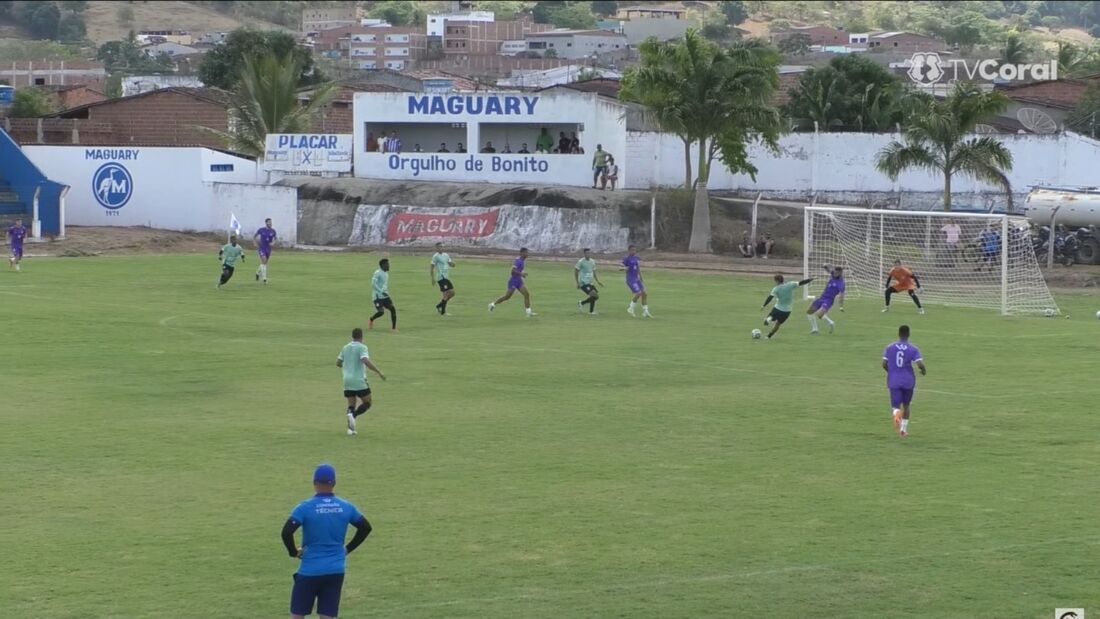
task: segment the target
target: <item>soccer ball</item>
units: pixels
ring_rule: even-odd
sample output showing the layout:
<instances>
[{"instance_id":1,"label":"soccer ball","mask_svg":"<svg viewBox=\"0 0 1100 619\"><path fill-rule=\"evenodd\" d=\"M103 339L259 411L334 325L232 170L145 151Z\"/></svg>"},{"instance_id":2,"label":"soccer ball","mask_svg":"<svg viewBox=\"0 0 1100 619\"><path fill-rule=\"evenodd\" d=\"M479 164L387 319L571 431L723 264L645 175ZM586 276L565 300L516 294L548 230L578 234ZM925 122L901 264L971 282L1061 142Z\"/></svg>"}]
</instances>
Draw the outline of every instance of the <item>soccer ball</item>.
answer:
<instances>
[{"instance_id":1,"label":"soccer ball","mask_svg":"<svg viewBox=\"0 0 1100 619\"><path fill-rule=\"evenodd\" d=\"M1097 319L1100 319L1100 311L1097 311L1096 314Z\"/></svg>"},{"instance_id":2,"label":"soccer ball","mask_svg":"<svg viewBox=\"0 0 1100 619\"><path fill-rule=\"evenodd\" d=\"M751 333L752 338L755 339L761 339L762 335L762 334L761 330L757 329L753 329ZM1098 312L1098 318L1100 318L1100 312Z\"/></svg>"},{"instance_id":3,"label":"soccer ball","mask_svg":"<svg viewBox=\"0 0 1100 619\"><path fill-rule=\"evenodd\" d=\"M1055 310L1051 308L1048 308L1044 310L1044 316L1050 318L1054 317L1056 314Z\"/></svg>"}]
</instances>

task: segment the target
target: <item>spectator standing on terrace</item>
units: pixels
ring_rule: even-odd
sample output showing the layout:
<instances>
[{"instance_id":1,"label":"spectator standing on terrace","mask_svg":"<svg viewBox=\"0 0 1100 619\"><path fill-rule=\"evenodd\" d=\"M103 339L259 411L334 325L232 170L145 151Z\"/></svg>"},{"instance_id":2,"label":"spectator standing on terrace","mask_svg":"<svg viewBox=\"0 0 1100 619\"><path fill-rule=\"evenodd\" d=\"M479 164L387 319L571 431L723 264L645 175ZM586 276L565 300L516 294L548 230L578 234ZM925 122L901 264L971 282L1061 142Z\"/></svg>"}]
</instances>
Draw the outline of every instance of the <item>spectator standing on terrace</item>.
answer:
<instances>
[{"instance_id":1,"label":"spectator standing on terrace","mask_svg":"<svg viewBox=\"0 0 1100 619\"><path fill-rule=\"evenodd\" d=\"M481 148L481 153L496 153L496 149L492 145L491 141L487 141L485 147Z\"/></svg>"},{"instance_id":2,"label":"spectator standing on terrace","mask_svg":"<svg viewBox=\"0 0 1100 619\"><path fill-rule=\"evenodd\" d=\"M458 141L457 146L456 153L467 153L467 151L463 143Z\"/></svg>"},{"instance_id":3,"label":"spectator standing on terrace","mask_svg":"<svg viewBox=\"0 0 1100 619\"><path fill-rule=\"evenodd\" d=\"M444 141L444 143L441 143L439 150L436 152L441 153L450 153L450 152L447 147L447 145Z\"/></svg>"},{"instance_id":4,"label":"spectator standing on terrace","mask_svg":"<svg viewBox=\"0 0 1100 619\"><path fill-rule=\"evenodd\" d=\"M593 159L593 168L594 172L592 188L596 188L600 178L606 174L607 170L608 160L611 155L602 149L602 144L598 144Z\"/></svg>"},{"instance_id":5,"label":"spectator standing on terrace","mask_svg":"<svg viewBox=\"0 0 1100 619\"><path fill-rule=\"evenodd\" d=\"M377 139L376 144L376 152L387 152L386 147L388 141L386 135L384 131L382 131Z\"/></svg>"},{"instance_id":6,"label":"spectator standing on terrace","mask_svg":"<svg viewBox=\"0 0 1100 619\"><path fill-rule=\"evenodd\" d=\"M580 141L576 133L577 132L572 132L568 152L575 154L579 153L583 153L583 150L581 148Z\"/></svg>"},{"instance_id":7,"label":"spectator standing on terrace","mask_svg":"<svg viewBox=\"0 0 1100 619\"><path fill-rule=\"evenodd\" d=\"M609 183L612 191L614 192L618 178L619 168L615 161L614 157L609 155L608 158L608 163L607 170L601 181L601 190L604 183Z\"/></svg>"},{"instance_id":8,"label":"spectator standing on terrace","mask_svg":"<svg viewBox=\"0 0 1100 619\"><path fill-rule=\"evenodd\" d=\"M398 153L402 152L402 143L395 130L385 142L386 148L385 152Z\"/></svg>"},{"instance_id":9,"label":"spectator standing on terrace","mask_svg":"<svg viewBox=\"0 0 1100 619\"><path fill-rule=\"evenodd\" d=\"M568 154L571 150L571 141L566 135L564 131L559 133L558 149L557 147L558 153L564 154Z\"/></svg>"},{"instance_id":10,"label":"spectator standing on terrace","mask_svg":"<svg viewBox=\"0 0 1100 619\"><path fill-rule=\"evenodd\" d=\"M536 152L549 153L553 148L554 142L552 137L548 132L547 128L543 127L536 141Z\"/></svg>"}]
</instances>

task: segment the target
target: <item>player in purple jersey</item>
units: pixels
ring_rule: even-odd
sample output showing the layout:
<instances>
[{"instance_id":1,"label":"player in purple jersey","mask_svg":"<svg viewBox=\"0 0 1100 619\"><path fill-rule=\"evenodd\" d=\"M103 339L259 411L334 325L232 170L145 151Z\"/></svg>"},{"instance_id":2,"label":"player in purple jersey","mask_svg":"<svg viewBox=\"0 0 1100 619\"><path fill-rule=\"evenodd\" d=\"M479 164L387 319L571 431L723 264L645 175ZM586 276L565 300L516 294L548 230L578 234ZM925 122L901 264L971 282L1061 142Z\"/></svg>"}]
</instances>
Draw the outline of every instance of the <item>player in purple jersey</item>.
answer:
<instances>
[{"instance_id":1,"label":"player in purple jersey","mask_svg":"<svg viewBox=\"0 0 1100 619\"><path fill-rule=\"evenodd\" d=\"M21 218L17 218L14 225L10 227L7 231L10 243L10 255L9 262L10 268L14 268L17 272L21 270L20 263L23 256L23 243L27 233L27 229L23 226Z\"/></svg>"},{"instance_id":2,"label":"player in purple jersey","mask_svg":"<svg viewBox=\"0 0 1100 619\"><path fill-rule=\"evenodd\" d=\"M272 226L272 219L266 218L264 227L258 229L254 235L254 239L258 254L260 264L256 273L256 281L262 280L265 285L267 282L267 266L271 253L273 243L277 237L277 233Z\"/></svg>"},{"instance_id":3,"label":"player in purple jersey","mask_svg":"<svg viewBox=\"0 0 1100 619\"><path fill-rule=\"evenodd\" d=\"M835 322L826 315L838 298L840 310L843 311L845 283L841 266L832 268L825 266L824 268L831 276L820 296L812 302L808 308L806 313L811 326L811 334L819 334L817 321L818 317L825 321L828 326L829 333L833 333L835 328Z\"/></svg>"},{"instance_id":4,"label":"player in purple jersey","mask_svg":"<svg viewBox=\"0 0 1100 619\"><path fill-rule=\"evenodd\" d=\"M628 256L622 260L622 264L626 273L626 284L633 294L632 300L628 308L628 313L634 317L637 303L640 299L643 310L643 317L652 317L647 305L647 294L641 274L640 267L640 258L637 254L637 249L635 245L628 246Z\"/></svg>"},{"instance_id":5,"label":"player in purple jersey","mask_svg":"<svg viewBox=\"0 0 1100 619\"><path fill-rule=\"evenodd\" d=\"M891 413L895 427L902 438L908 436L908 424L910 416L910 405L916 385L916 376L912 367L915 363L923 377L927 372L919 349L909 341L910 329L908 325L901 325L898 332L899 339L886 347L883 354L882 366L887 375L887 386L890 392L891 402Z\"/></svg>"},{"instance_id":6,"label":"player in purple jersey","mask_svg":"<svg viewBox=\"0 0 1100 619\"><path fill-rule=\"evenodd\" d=\"M488 311L492 313L497 305L506 301L512 297L515 291L519 291L523 298L526 315L529 317L537 315L532 311L529 293L525 285L524 279L528 275L525 271L525 261L528 256L528 251L525 247L520 249L519 256L513 261L510 277L508 281L506 293L495 301L488 304Z\"/></svg>"}]
</instances>

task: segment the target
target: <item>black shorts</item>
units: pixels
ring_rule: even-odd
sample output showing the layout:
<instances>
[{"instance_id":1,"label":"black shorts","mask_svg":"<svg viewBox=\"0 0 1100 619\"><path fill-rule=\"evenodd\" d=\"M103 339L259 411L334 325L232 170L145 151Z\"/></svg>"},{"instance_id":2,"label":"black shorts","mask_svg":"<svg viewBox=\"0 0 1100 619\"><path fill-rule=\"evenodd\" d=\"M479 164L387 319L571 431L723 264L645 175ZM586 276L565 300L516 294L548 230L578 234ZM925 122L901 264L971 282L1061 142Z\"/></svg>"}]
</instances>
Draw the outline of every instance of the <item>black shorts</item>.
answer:
<instances>
[{"instance_id":1,"label":"black shorts","mask_svg":"<svg viewBox=\"0 0 1100 619\"><path fill-rule=\"evenodd\" d=\"M353 397L364 398L371 395L371 390L372 389L368 388L363 390L343 390L344 397L348 398Z\"/></svg>"},{"instance_id":2,"label":"black shorts","mask_svg":"<svg viewBox=\"0 0 1100 619\"><path fill-rule=\"evenodd\" d=\"M769 316L772 320L778 324L784 324L789 317L791 313L790 311L783 311L773 308L769 314Z\"/></svg>"},{"instance_id":3,"label":"black shorts","mask_svg":"<svg viewBox=\"0 0 1100 619\"><path fill-rule=\"evenodd\" d=\"M335 574L312 576L303 576L295 574L293 578L294 582L292 589L290 607L290 613L297 615L311 615L316 600L318 614L333 617L338 616L344 574Z\"/></svg>"},{"instance_id":4,"label":"black shorts","mask_svg":"<svg viewBox=\"0 0 1100 619\"><path fill-rule=\"evenodd\" d=\"M388 297L379 299L375 299L373 303L376 310L380 311L384 309L388 309L393 310L394 306L391 299Z\"/></svg>"},{"instance_id":5,"label":"black shorts","mask_svg":"<svg viewBox=\"0 0 1100 619\"><path fill-rule=\"evenodd\" d=\"M442 278L437 281L439 288L440 292L444 292L455 289L452 283L448 278Z\"/></svg>"},{"instance_id":6,"label":"black shorts","mask_svg":"<svg viewBox=\"0 0 1100 619\"><path fill-rule=\"evenodd\" d=\"M590 296L597 294L597 288L592 284L584 284L580 286L580 290Z\"/></svg>"}]
</instances>

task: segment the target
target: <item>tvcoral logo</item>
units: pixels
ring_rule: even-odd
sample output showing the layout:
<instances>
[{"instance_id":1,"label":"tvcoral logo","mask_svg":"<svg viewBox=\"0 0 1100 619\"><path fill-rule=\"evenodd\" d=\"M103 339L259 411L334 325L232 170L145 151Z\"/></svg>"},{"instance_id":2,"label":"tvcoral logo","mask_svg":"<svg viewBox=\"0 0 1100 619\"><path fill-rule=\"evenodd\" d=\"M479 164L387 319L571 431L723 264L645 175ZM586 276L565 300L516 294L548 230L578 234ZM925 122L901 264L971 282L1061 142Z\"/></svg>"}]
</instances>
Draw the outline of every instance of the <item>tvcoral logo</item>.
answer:
<instances>
[{"instance_id":1,"label":"tvcoral logo","mask_svg":"<svg viewBox=\"0 0 1100 619\"><path fill-rule=\"evenodd\" d=\"M981 79L991 81L1046 81L1058 79L1058 66L1056 60L1034 64L1009 64L990 59L977 61L969 61L962 59L951 59L945 60L936 52L918 52L911 57L908 75L913 82L926 86L937 84L945 79L952 81Z\"/></svg>"}]
</instances>

